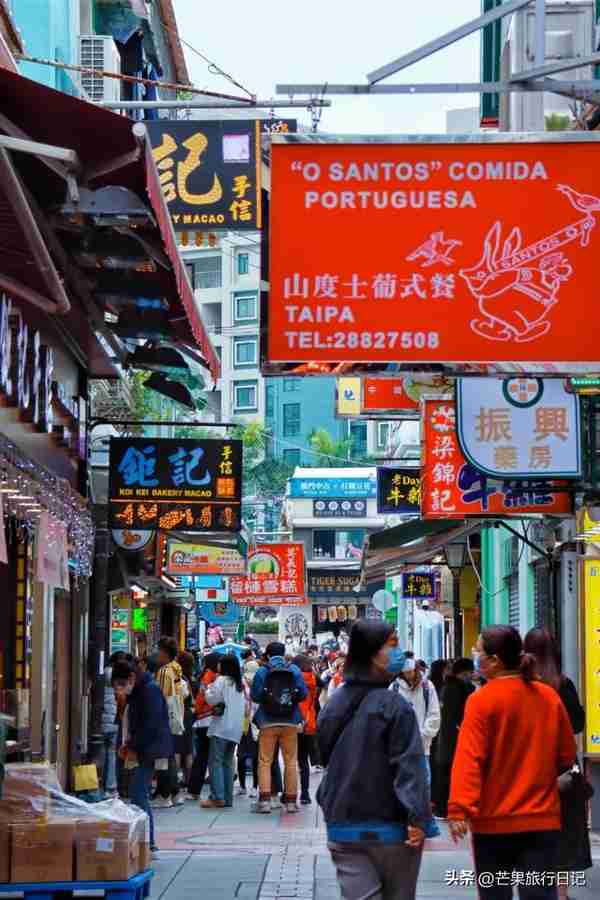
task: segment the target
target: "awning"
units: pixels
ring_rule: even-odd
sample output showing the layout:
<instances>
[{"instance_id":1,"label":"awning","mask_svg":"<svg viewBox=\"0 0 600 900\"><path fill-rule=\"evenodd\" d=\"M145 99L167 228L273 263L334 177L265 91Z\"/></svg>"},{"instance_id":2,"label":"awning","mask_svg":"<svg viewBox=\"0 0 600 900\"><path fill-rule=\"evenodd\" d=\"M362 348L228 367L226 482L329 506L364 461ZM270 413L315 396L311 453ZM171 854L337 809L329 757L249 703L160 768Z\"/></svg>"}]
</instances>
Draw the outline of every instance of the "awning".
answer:
<instances>
[{"instance_id":1,"label":"awning","mask_svg":"<svg viewBox=\"0 0 600 900\"><path fill-rule=\"evenodd\" d=\"M415 520L371 535L366 542L362 566L363 580L370 584L374 581L395 574L407 565L419 565L428 564L447 544L465 537L474 532L479 530L481 523L477 520L466 521L462 520L435 520L431 521Z\"/></svg>"},{"instance_id":2,"label":"awning","mask_svg":"<svg viewBox=\"0 0 600 900\"><path fill-rule=\"evenodd\" d=\"M166 210L154 161L140 123L134 127L132 120L44 86L4 69L0 69L0 132L24 144L0 147L0 244L2 251L0 274L6 278L3 288L10 293L11 281L24 288L22 299L49 298L51 307L46 312L64 314L62 324L67 328L70 313L60 301L60 286L65 283L70 302L75 296L93 323L111 340L110 330L130 336L132 314L153 333L158 330L165 338L198 345L215 380L220 374L220 363L204 328ZM28 222L16 210L15 175L23 187L24 198L31 211ZM32 241L41 235L49 260L44 260L41 246L34 252ZM156 313L137 313L140 298ZM107 329L104 312L113 312L114 325Z\"/></svg>"}]
</instances>

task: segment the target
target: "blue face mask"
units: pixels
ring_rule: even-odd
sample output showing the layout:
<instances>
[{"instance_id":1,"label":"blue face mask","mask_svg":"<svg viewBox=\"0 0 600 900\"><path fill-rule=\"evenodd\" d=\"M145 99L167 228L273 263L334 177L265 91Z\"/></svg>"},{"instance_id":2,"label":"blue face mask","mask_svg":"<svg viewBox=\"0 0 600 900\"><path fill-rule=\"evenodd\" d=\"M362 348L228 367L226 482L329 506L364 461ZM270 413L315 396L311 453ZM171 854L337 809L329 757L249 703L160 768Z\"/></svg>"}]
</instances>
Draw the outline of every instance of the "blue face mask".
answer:
<instances>
[{"instance_id":1,"label":"blue face mask","mask_svg":"<svg viewBox=\"0 0 600 900\"><path fill-rule=\"evenodd\" d=\"M403 669L406 657L405 652L398 647L393 647L389 649L388 661L386 666L386 670L389 674L398 675Z\"/></svg>"}]
</instances>

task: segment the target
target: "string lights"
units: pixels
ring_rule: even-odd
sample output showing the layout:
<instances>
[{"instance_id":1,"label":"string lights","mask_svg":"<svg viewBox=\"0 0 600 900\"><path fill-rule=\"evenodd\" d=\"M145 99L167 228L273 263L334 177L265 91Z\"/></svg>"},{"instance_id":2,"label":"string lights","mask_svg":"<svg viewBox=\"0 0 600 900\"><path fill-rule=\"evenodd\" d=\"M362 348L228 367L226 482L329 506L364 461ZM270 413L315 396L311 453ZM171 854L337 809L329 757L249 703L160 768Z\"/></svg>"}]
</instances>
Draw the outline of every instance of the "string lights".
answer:
<instances>
[{"instance_id":1,"label":"string lights","mask_svg":"<svg viewBox=\"0 0 600 900\"><path fill-rule=\"evenodd\" d=\"M75 577L89 577L92 573L94 545L94 527L87 501L73 489L65 479L61 478L27 456L7 438L0 434L0 490L5 515L16 520L18 529L31 535L35 534L41 512L45 510L55 519L67 527L69 547L69 558Z\"/></svg>"}]
</instances>

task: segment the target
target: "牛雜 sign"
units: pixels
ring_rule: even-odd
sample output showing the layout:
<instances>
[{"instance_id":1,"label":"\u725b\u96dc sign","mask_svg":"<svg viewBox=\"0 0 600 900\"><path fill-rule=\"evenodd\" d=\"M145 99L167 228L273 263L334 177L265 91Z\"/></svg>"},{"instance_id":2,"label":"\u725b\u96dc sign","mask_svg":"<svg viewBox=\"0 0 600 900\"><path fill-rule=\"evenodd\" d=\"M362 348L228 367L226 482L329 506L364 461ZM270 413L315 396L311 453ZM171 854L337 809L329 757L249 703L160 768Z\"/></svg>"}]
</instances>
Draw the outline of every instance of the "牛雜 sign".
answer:
<instances>
[{"instance_id":1,"label":"\u725b\u96dc sign","mask_svg":"<svg viewBox=\"0 0 600 900\"><path fill-rule=\"evenodd\" d=\"M419 469L407 469L387 467L377 467L377 513L392 514L407 514L418 515L420 511L421 487L421 477Z\"/></svg>"},{"instance_id":2,"label":"\u725b\u96dc sign","mask_svg":"<svg viewBox=\"0 0 600 900\"><path fill-rule=\"evenodd\" d=\"M579 398L572 393L568 393L562 380L519 377L503 379L483 378L462 378L457 381L457 428L459 444L469 463L488 475L506 477L575 478L581 475Z\"/></svg>"},{"instance_id":3,"label":"\u725b\u96dc sign","mask_svg":"<svg viewBox=\"0 0 600 900\"><path fill-rule=\"evenodd\" d=\"M220 531L239 531L241 526L242 442L234 440L189 440L142 438L112 438L110 444L109 485L110 528L157 528L164 531L178 530L191 532Z\"/></svg>"}]
</instances>

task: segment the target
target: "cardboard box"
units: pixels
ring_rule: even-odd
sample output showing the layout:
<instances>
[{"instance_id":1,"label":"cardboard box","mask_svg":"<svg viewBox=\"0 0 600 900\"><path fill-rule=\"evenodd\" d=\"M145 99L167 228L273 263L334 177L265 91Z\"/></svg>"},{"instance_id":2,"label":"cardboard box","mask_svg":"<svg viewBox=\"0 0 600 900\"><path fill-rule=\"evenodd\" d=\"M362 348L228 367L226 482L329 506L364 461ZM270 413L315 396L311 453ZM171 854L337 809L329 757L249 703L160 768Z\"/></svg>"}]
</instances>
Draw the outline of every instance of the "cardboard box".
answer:
<instances>
[{"instance_id":1,"label":"cardboard box","mask_svg":"<svg viewBox=\"0 0 600 900\"><path fill-rule=\"evenodd\" d=\"M41 823L47 821L49 816L52 790L59 791L55 769L48 764L17 763L7 765L0 808L0 824Z\"/></svg>"},{"instance_id":2,"label":"cardboard box","mask_svg":"<svg viewBox=\"0 0 600 900\"><path fill-rule=\"evenodd\" d=\"M0 824L0 883L8 883L10 880L10 844L11 832L9 826Z\"/></svg>"},{"instance_id":3,"label":"cardboard box","mask_svg":"<svg viewBox=\"0 0 600 900\"><path fill-rule=\"evenodd\" d=\"M131 835L129 824L112 821L86 821L79 821L77 828L75 857L76 861L76 881L125 881L140 872L140 849L139 834L134 831Z\"/></svg>"},{"instance_id":4,"label":"cardboard box","mask_svg":"<svg viewBox=\"0 0 600 900\"><path fill-rule=\"evenodd\" d=\"M139 843L139 872L143 872L151 867L151 855L148 816L141 817L137 824L137 828Z\"/></svg>"},{"instance_id":5,"label":"cardboard box","mask_svg":"<svg viewBox=\"0 0 600 900\"><path fill-rule=\"evenodd\" d=\"M62 818L42 823L19 824L12 827L11 860L11 883L61 882L73 880L73 853L76 823Z\"/></svg>"}]
</instances>

